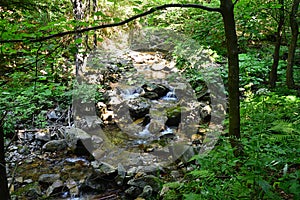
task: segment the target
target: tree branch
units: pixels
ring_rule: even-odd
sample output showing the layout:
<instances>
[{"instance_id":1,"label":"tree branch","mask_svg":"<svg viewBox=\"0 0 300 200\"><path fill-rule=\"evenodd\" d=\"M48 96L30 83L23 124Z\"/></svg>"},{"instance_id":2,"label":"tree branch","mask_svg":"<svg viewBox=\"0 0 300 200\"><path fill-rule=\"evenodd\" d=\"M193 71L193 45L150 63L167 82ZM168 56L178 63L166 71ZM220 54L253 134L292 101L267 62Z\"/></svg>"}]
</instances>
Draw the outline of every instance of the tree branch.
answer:
<instances>
[{"instance_id":1,"label":"tree branch","mask_svg":"<svg viewBox=\"0 0 300 200\"><path fill-rule=\"evenodd\" d=\"M82 33L94 30L102 29L104 28L120 26L130 22L134 20L145 16L155 12L159 10L163 10L164 9L173 7L182 8L197 8L213 12L221 12L221 8L213 8L201 5L195 4L165 4L160 6L154 7L147 11L133 16L123 21L116 23L100 25L98 26L85 28L77 30L72 31L68 31L55 34L47 36L34 39L30 39L4 40L0 40L0 44L6 43L10 43L31 42L40 42L54 38L58 37L62 37L66 35Z\"/></svg>"}]
</instances>

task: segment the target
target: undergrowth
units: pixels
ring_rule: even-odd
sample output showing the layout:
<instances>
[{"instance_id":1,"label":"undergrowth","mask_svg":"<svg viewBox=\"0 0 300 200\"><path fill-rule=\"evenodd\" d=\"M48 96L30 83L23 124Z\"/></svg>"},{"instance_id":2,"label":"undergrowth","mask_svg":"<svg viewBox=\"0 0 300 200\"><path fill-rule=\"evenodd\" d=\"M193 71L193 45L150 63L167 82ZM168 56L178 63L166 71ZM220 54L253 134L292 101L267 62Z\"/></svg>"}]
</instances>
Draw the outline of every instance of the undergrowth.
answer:
<instances>
[{"instance_id":1,"label":"undergrowth","mask_svg":"<svg viewBox=\"0 0 300 200\"><path fill-rule=\"evenodd\" d=\"M241 103L241 122L242 142L244 149L244 155L239 157L234 157L232 148L230 147L229 138L225 137L221 137L217 146L210 152L206 155L196 155L192 159L195 170L186 174L183 181L168 183L164 185L166 193L163 199L252 199L300 199L300 151L299 147L300 137L300 98L292 95L285 96L272 92L266 92L261 94L257 94L245 99Z\"/></svg>"}]
</instances>

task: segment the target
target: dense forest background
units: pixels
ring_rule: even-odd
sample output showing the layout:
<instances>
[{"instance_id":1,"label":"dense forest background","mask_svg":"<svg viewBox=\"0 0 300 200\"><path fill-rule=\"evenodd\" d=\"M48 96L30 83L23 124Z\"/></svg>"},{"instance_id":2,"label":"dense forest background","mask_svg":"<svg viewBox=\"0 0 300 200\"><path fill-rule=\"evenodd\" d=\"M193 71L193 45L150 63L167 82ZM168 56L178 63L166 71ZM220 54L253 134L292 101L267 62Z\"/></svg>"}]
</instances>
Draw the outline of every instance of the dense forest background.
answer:
<instances>
[{"instance_id":1,"label":"dense forest background","mask_svg":"<svg viewBox=\"0 0 300 200\"><path fill-rule=\"evenodd\" d=\"M186 35L204 48L211 50L222 76L229 102L229 111L223 124L225 129L215 148L206 155L196 155L186 164L194 168L175 181L164 181L160 185L163 191L152 195L150 199L285 199L300 199L300 177L300 108L299 87L300 83L299 14L299 0L243 0L229 1L205 0L189 1L153 0L146 1L126 0L122 1L108 0L4 0L0 2L0 83L1 91L0 95L1 173L0 196L8 198L5 163L14 161L5 160L5 152L15 139L16 130L45 128L49 126L49 111L58 108L72 110L72 91L76 77L83 74L82 67L89 53L101 46L105 41L123 33L148 27L166 29ZM177 67L196 92L203 89L203 78L200 72L190 67L188 59L175 54L172 55ZM230 18L225 8L234 9L234 27L226 27L226 19ZM230 38L231 29L237 37L237 50ZM20 196L17 189L11 191L11 195ZM104 97L100 94L96 100L104 102ZM236 64L234 54L239 56ZM64 125L71 125L70 120Z\"/></svg>"}]
</instances>

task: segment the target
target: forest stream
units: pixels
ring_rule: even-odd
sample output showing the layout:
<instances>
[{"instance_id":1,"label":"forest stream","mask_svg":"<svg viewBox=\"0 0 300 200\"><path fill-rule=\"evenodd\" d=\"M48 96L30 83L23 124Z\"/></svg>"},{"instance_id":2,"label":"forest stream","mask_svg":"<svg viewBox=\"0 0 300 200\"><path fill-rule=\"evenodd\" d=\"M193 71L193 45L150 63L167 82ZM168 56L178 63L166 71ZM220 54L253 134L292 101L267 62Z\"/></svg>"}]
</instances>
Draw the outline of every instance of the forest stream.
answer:
<instances>
[{"instance_id":1,"label":"forest stream","mask_svg":"<svg viewBox=\"0 0 300 200\"><path fill-rule=\"evenodd\" d=\"M15 192L19 199L37 199L43 197L58 199L134 199L138 197L146 199L161 192L161 184L165 181L175 181L180 179L183 173L194 168L187 165L191 157L210 148L210 143L214 141L222 127L214 123L212 111L212 102L208 88L204 86L200 95L182 78L173 61L166 52L148 49L149 51L126 50L120 55L99 52L95 53L89 58L84 72L83 87L78 87L73 98L74 118L68 119L67 111L58 107L48 112L48 121L52 125L45 129L19 130L16 140L9 146L7 159L9 163L9 182L13 183L10 190ZM102 95L102 100L97 102L88 98L91 91ZM71 120L73 125L69 126Z\"/></svg>"}]
</instances>

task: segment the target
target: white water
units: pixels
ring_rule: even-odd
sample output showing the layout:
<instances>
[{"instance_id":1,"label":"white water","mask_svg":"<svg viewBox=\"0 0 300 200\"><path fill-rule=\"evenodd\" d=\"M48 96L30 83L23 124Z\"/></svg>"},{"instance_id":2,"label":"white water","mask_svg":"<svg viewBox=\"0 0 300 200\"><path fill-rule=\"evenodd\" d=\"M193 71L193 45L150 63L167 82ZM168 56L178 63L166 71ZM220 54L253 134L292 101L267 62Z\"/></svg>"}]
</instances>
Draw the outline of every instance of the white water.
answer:
<instances>
[{"instance_id":1,"label":"white water","mask_svg":"<svg viewBox=\"0 0 300 200\"><path fill-rule=\"evenodd\" d=\"M167 127L167 129L161 132L161 135L169 134L173 133L173 130L171 128Z\"/></svg>"},{"instance_id":2,"label":"white water","mask_svg":"<svg viewBox=\"0 0 300 200\"><path fill-rule=\"evenodd\" d=\"M121 93L120 96L124 99L133 99L138 97L144 92L142 88L129 88L127 89L121 89Z\"/></svg>"},{"instance_id":3,"label":"white water","mask_svg":"<svg viewBox=\"0 0 300 200\"><path fill-rule=\"evenodd\" d=\"M150 123L148 123L142 131L138 133L138 136L144 138L148 138L152 135L151 134L149 130Z\"/></svg>"},{"instance_id":4,"label":"white water","mask_svg":"<svg viewBox=\"0 0 300 200\"><path fill-rule=\"evenodd\" d=\"M171 101L177 101L178 99L175 93L174 89L173 89L167 93L166 96L162 97L162 100Z\"/></svg>"}]
</instances>

